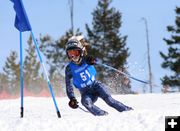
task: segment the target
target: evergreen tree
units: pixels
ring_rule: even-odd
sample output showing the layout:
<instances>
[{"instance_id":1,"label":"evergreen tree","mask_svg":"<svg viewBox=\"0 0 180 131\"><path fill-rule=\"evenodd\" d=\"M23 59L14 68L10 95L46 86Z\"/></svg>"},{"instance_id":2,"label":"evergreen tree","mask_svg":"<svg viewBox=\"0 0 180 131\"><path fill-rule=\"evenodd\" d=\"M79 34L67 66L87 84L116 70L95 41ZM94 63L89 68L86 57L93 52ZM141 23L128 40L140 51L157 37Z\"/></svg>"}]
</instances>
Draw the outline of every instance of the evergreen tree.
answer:
<instances>
[{"instance_id":1,"label":"evergreen tree","mask_svg":"<svg viewBox=\"0 0 180 131\"><path fill-rule=\"evenodd\" d=\"M13 51L11 52L9 57L7 57L7 59L5 63L5 66L3 68L4 74L7 79L8 83L8 85L6 91L7 89L8 93L13 94L17 94L19 92L19 88L20 74L20 65L21 64L17 63L17 56L18 58L17 52Z\"/></svg>"},{"instance_id":2,"label":"evergreen tree","mask_svg":"<svg viewBox=\"0 0 180 131\"><path fill-rule=\"evenodd\" d=\"M93 55L95 52L97 56L101 59L103 63L112 65L114 67L118 68L122 66L126 63L126 59L129 55L128 50L129 49L124 46L126 46L126 42L127 36L125 36L121 37L121 34L119 32L119 27L120 29L122 23L121 20L121 16L120 12L115 10L115 8L109 8L109 6L112 1L113 0L100 0L98 1L98 5L97 7L92 14L93 16L93 21L92 26L93 24L93 28L91 31L88 25L86 24L88 35L88 39L91 45L92 51L93 49Z\"/></svg>"},{"instance_id":3,"label":"evergreen tree","mask_svg":"<svg viewBox=\"0 0 180 131\"><path fill-rule=\"evenodd\" d=\"M5 75L2 73L0 73L0 93L2 93L6 88L7 90L8 85L7 87L8 83L6 75Z\"/></svg>"},{"instance_id":4,"label":"evergreen tree","mask_svg":"<svg viewBox=\"0 0 180 131\"><path fill-rule=\"evenodd\" d=\"M114 67L118 69L122 69L126 63L126 60L129 55L128 48L126 48L126 42L127 36L121 36L120 31L119 31L122 24L121 19L121 13L114 8L110 8L110 3L111 5L112 0L98 0L98 4L95 10L94 10L92 14L93 16L92 28L91 30L87 24L86 23L86 27L88 35L88 40L90 45L88 51L88 53L92 55L95 54L102 63L107 64ZM100 68L97 68L99 74L99 78L104 80L104 82L107 82L106 78L111 75L112 72L104 71L102 71L102 67L98 67Z\"/></svg>"},{"instance_id":5,"label":"evergreen tree","mask_svg":"<svg viewBox=\"0 0 180 131\"><path fill-rule=\"evenodd\" d=\"M29 91L31 91L37 93L41 90L42 87L38 86L39 84L38 85L40 78L40 62L37 61L37 55L35 53L35 47L32 42L32 38L31 34L28 41L27 40L28 45L28 48L26 50L26 55L24 63L24 69L25 83Z\"/></svg>"},{"instance_id":6,"label":"evergreen tree","mask_svg":"<svg viewBox=\"0 0 180 131\"><path fill-rule=\"evenodd\" d=\"M176 25L174 26L167 26L167 31L171 33L171 38L168 39L164 38L164 40L169 48L168 49L168 53L166 54L162 52L160 52L161 57L164 59L164 63L163 61L162 66L163 68L171 70L174 73L168 76L166 74L161 80L163 85L169 85L171 87L178 87L180 92L180 7L176 7L176 14L177 14L175 22Z\"/></svg>"}]
</instances>

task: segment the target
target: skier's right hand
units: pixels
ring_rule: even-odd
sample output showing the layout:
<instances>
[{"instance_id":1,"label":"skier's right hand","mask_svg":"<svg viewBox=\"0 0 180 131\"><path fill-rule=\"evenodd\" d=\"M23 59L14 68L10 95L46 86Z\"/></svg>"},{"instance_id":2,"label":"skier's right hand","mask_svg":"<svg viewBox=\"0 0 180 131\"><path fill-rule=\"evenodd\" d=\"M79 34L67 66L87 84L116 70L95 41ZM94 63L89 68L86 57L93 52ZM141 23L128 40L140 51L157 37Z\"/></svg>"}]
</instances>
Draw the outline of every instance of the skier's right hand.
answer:
<instances>
[{"instance_id":1,"label":"skier's right hand","mask_svg":"<svg viewBox=\"0 0 180 131\"><path fill-rule=\"evenodd\" d=\"M74 109L78 108L78 102L76 98L74 97L72 98L71 98L69 102L69 106Z\"/></svg>"}]
</instances>

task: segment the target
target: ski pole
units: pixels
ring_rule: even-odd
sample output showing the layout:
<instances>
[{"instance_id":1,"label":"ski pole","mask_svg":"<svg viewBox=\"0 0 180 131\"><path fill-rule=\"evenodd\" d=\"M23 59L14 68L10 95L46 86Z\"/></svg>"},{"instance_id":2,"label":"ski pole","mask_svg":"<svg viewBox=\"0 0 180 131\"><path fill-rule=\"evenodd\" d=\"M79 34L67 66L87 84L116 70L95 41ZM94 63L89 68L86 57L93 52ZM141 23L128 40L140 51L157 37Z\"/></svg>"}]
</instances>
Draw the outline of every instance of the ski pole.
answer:
<instances>
[{"instance_id":1,"label":"ski pole","mask_svg":"<svg viewBox=\"0 0 180 131\"><path fill-rule=\"evenodd\" d=\"M140 82L145 84L149 84L149 82L141 80L131 76L130 75L123 72L115 68L108 65L97 62L95 63L99 65L100 65L115 71L127 77Z\"/></svg>"},{"instance_id":2,"label":"ski pole","mask_svg":"<svg viewBox=\"0 0 180 131\"><path fill-rule=\"evenodd\" d=\"M79 109L87 113L88 113L90 112L86 110L79 106L78 107Z\"/></svg>"}]
</instances>

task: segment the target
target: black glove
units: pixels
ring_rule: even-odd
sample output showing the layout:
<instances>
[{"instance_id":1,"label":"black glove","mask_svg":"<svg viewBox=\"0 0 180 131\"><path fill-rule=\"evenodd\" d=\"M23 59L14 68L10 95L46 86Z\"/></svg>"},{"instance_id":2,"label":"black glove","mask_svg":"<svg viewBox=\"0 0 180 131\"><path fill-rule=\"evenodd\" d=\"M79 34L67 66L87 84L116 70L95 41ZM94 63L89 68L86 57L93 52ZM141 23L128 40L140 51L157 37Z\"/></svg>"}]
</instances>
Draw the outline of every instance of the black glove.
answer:
<instances>
[{"instance_id":1,"label":"black glove","mask_svg":"<svg viewBox=\"0 0 180 131\"><path fill-rule=\"evenodd\" d=\"M91 56L86 56L85 59L87 63L87 64L92 65L96 64L96 60L97 61L95 57Z\"/></svg>"},{"instance_id":2,"label":"black glove","mask_svg":"<svg viewBox=\"0 0 180 131\"><path fill-rule=\"evenodd\" d=\"M69 102L69 106L74 109L78 108L78 103L77 99L73 97L74 98L71 98Z\"/></svg>"}]
</instances>

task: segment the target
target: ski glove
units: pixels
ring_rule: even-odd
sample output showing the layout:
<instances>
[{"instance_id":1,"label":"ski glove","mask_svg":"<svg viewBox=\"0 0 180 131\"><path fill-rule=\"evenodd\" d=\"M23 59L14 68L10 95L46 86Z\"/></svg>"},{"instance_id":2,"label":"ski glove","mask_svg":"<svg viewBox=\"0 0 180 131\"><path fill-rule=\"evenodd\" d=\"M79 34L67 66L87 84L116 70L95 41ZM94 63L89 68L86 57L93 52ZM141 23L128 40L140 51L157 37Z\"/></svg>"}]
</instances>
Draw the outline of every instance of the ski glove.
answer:
<instances>
[{"instance_id":1,"label":"ski glove","mask_svg":"<svg viewBox=\"0 0 180 131\"><path fill-rule=\"evenodd\" d=\"M74 97L72 98L71 98L69 102L69 106L74 109L78 108L78 102L76 98Z\"/></svg>"},{"instance_id":2,"label":"ski glove","mask_svg":"<svg viewBox=\"0 0 180 131\"><path fill-rule=\"evenodd\" d=\"M85 59L87 63L87 64L92 65L96 64L96 60L97 61L95 57L91 56L86 56Z\"/></svg>"}]
</instances>

